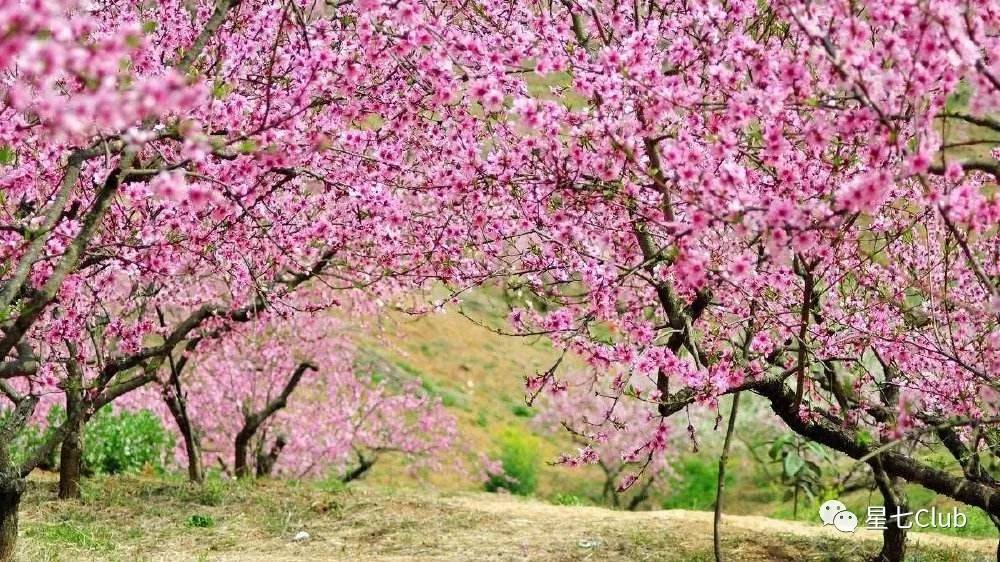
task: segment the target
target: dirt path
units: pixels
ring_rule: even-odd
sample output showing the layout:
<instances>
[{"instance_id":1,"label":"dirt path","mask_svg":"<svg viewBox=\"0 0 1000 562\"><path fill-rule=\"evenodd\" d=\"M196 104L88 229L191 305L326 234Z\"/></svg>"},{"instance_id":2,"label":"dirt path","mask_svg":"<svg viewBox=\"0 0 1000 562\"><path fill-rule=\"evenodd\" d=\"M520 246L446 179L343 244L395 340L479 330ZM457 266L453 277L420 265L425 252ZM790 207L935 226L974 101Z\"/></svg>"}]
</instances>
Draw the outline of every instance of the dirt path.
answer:
<instances>
[{"instance_id":1,"label":"dirt path","mask_svg":"<svg viewBox=\"0 0 1000 562\"><path fill-rule=\"evenodd\" d=\"M491 494L438 495L403 492L387 498L375 492L357 496L338 521L313 520L304 527L311 534L308 542L268 541L249 552L207 557L219 562L316 560L437 561L618 561L711 562L712 513L680 510L628 513L593 507L557 506L534 500ZM724 518L725 534L724 546L730 560L737 562L779 561L786 562L840 562L866 559L879 547L880 534L862 529L852 535L815 525L750 516L728 516ZM996 542L924 533L911 535L911 553L922 562L992 562Z\"/></svg>"},{"instance_id":2,"label":"dirt path","mask_svg":"<svg viewBox=\"0 0 1000 562\"><path fill-rule=\"evenodd\" d=\"M538 521L567 521L562 530L572 532L574 527L591 525L616 527L633 526L640 528L660 527L665 530L682 533L686 540L696 543L704 541L708 545L711 540L713 517L712 512L680 510L670 510L635 512L618 512L596 507L564 507L529 500L481 494L472 496L461 496L442 499L447 503L464 509L501 515L515 513L518 518L510 521L531 524ZM880 532L860 528L853 533L843 533L830 526L821 526L804 522L781 520L757 516L725 515L723 519L724 534L730 538L749 538L753 536L792 537L807 539L820 539L839 542L871 543L878 544L881 540ZM996 540L963 538L933 533L910 533L910 545L963 551L988 556L995 554L997 546Z\"/></svg>"}]
</instances>

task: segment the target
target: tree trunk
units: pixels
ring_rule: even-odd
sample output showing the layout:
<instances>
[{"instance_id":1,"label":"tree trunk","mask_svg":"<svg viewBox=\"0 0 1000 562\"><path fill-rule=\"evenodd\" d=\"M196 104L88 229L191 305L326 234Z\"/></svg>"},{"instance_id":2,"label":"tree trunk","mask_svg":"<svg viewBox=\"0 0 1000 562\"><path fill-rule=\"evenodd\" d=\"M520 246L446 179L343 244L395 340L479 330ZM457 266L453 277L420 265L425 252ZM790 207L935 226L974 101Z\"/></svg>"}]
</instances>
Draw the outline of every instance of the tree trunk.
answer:
<instances>
[{"instance_id":1,"label":"tree trunk","mask_svg":"<svg viewBox=\"0 0 1000 562\"><path fill-rule=\"evenodd\" d=\"M80 483L82 472L82 463L83 449L80 429L68 428L62 444L59 471L59 484L58 499L78 499L82 496Z\"/></svg>"},{"instance_id":2,"label":"tree trunk","mask_svg":"<svg viewBox=\"0 0 1000 562\"><path fill-rule=\"evenodd\" d=\"M237 478L244 478L251 475L248 459L250 448L250 442L263 423L273 415L287 405L287 400L294 391L306 371L317 370L316 366L307 362L302 362L295 369L279 395L267 403L263 409L254 413L244 411L244 425L237 435L234 442L234 473Z\"/></svg>"},{"instance_id":3,"label":"tree trunk","mask_svg":"<svg viewBox=\"0 0 1000 562\"><path fill-rule=\"evenodd\" d=\"M719 458L718 469L717 489L713 523L713 540L714 554L716 562L723 562L723 558L721 542L721 521L723 509L723 500L725 488L725 471L734 432L741 392L737 392L733 396L732 404L722 451Z\"/></svg>"},{"instance_id":4,"label":"tree trunk","mask_svg":"<svg viewBox=\"0 0 1000 562\"><path fill-rule=\"evenodd\" d=\"M880 468L876 462L872 464L876 483L883 497L886 511L887 519L883 535L883 544L880 552L873 558L873 562L903 562L905 556L907 529L901 526L909 517L894 517L898 514L904 514L908 511L905 493L901 479L888 476L884 470Z\"/></svg>"},{"instance_id":5,"label":"tree trunk","mask_svg":"<svg viewBox=\"0 0 1000 562\"><path fill-rule=\"evenodd\" d=\"M15 551L18 534L18 513L20 501L26 487L25 480L18 475L1 475L0 480L0 562L10 562L14 560Z\"/></svg>"},{"instance_id":6,"label":"tree trunk","mask_svg":"<svg viewBox=\"0 0 1000 562\"><path fill-rule=\"evenodd\" d=\"M83 443L82 436L85 423L85 415L82 397L81 381L71 373L67 381L67 386L65 390L67 415L60 457L58 499L78 499L82 496L80 483L82 472L83 450Z\"/></svg>"},{"instance_id":7,"label":"tree trunk","mask_svg":"<svg viewBox=\"0 0 1000 562\"><path fill-rule=\"evenodd\" d=\"M195 338L187 343L184 354L176 362L171 354L167 359L170 369L170 377L168 383L162 390L162 396L183 439L188 463L188 469L189 481L200 484L204 481L204 471L200 449L200 443L193 424L188 414L186 399L180 376L188 362L188 354L192 353L200 342L200 338Z\"/></svg>"},{"instance_id":8,"label":"tree trunk","mask_svg":"<svg viewBox=\"0 0 1000 562\"><path fill-rule=\"evenodd\" d=\"M880 456L876 456L869 464L872 470L876 485L883 497L887 518L886 525L883 531L883 544L879 554L873 558L873 562L903 562L905 556L907 531L902 525L908 517L898 516L907 512L907 500L903 481L894 475L888 474L884 468ZM882 366L884 381L880 388L880 398L887 412L879 422L892 424L896 422L895 408L899 400L899 387L895 380L897 374L890 364L882 360L881 356L875 355ZM887 438L883 438L882 443L888 443Z\"/></svg>"},{"instance_id":9,"label":"tree trunk","mask_svg":"<svg viewBox=\"0 0 1000 562\"><path fill-rule=\"evenodd\" d=\"M341 480L345 484L355 480L365 475L375 463L377 459L377 453L370 458L365 458L361 452L357 452L359 464L353 469L344 475Z\"/></svg>"},{"instance_id":10,"label":"tree trunk","mask_svg":"<svg viewBox=\"0 0 1000 562\"><path fill-rule=\"evenodd\" d=\"M614 508L618 510L620 503L620 499L619 494L616 488L616 479L619 471L610 469L608 465L604 461L599 459L598 464L605 474L605 479L602 494L602 499L605 503L610 499Z\"/></svg>"},{"instance_id":11,"label":"tree trunk","mask_svg":"<svg viewBox=\"0 0 1000 562\"><path fill-rule=\"evenodd\" d=\"M658 475L654 474L647 478L645 483L629 501L626 507L626 510L631 511L636 511L650 496L649 491Z\"/></svg>"},{"instance_id":12,"label":"tree trunk","mask_svg":"<svg viewBox=\"0 0 1000 562\"><path fill-rule=\"evenodd\" d=\"M258 477L270 476L283 448L287 445L287 439L282 435L278 435L269 452L265 453L263 449L257 453L256 473Z\"/></svg>"},{"instance_id":13,"label":"tree trunk","mask_svg":"<svg viewBox=\"0 0 1000 562\"><path fill-rule=\"evenodd\" d=\"M247 431L248 425L236 435L234 446L235 453L234 458L234 473L237 478L245 478L251 475L248 463L249 446L250 440L254 433L254 431ZM252 426L255 431L256 426Z\"/></svg>"},{"instance_id":14,"label":"tree trunk","mask_svg":"<svg viewBox=\"0 0 1000 562\"><path fill-rule=\"evenodd\" d=\"M178 384L172 392L164 392L164 400L182 437L188 462L188 470L189 480L194 483L202 483L204 479L204 470L198 440L188 416L184 399L178 395L180 388Z\"/></svg>"},{"instance_id":15,"label":"tree trunk","mask_svg":"<svg viewBox=\"0 0 1000 562\"><path fill-rule=\"evenodd\" d=\"M204 471L199 447L193 435L189 433L184 435L185 450L188 458L188 470L189 480L194 483L202 483L204 480Z\"/></svg>"},{"instance_id":16,"label":"tree trunk","mask_svg":"<svg viewBox=\"0 0 1000 562\"><path fill-rule=\"evenodd\" d=\"M897 520L890 520L883 531L883 542L882 547L878 555L874 558L874 562L903 562L905 557L906 547L906 529L900 528Z\"/></svg>"},{"instance_id":17,"label":"tree trunk","mask_svg":"<svg viewBox=\"0 0 1000 562\"><path fill-rule=\"evenodd\" d=\"M13 562L18 534L18 511L21 498L26 488L26 472L22 473L23 467L16 466L12 461L9 448L11 442L18 433L23 430L34 411L38 401L38 396L30 395L16 400L16 406L4 424L0 425L0 562Z\"/></svg>"}]
</instances>

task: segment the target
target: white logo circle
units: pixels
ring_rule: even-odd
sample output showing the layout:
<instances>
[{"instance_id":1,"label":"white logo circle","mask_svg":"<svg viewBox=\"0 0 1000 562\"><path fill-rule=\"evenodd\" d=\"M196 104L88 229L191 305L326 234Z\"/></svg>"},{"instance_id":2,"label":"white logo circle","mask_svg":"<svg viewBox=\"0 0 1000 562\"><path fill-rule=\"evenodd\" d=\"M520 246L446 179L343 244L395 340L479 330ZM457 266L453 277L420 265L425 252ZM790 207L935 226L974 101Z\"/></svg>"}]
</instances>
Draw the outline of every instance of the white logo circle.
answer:
<instances>
[{"instance_id":1,"label":"white logo circle","mask_svg":"<svg viewBox=\"0 0 1000 562\"><path fill-rule=\"evenodd\" d=\"M838 500L828 500L820 506L819 513L821 519L825 525L829 525L834 524L834 520L837 514L844 511L847 511L846 505L842 502Z\"/></svg>"},{"instance_id":2,"label":"white logo circle","mask_svg":"<svg viewBox=\"0 0 1000 562\"><path fill-rule=\"evenodd\" d=\"M849 511L845 510L836 515L833 523L835 528L842 532L853 533L858 525L858 519L856 515Z\"/></svg>"}]
</instances>

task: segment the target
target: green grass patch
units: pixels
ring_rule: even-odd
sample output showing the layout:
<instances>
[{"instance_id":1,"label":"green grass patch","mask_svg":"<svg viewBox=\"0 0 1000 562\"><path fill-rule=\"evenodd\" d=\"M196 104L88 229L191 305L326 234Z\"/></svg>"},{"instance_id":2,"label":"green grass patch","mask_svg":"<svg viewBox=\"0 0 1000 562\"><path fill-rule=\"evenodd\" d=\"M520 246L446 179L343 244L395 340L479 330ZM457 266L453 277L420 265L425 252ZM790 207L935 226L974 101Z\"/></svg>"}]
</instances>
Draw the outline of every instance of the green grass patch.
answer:
<instances>
[{"instance_id":1,"label":"green grass patch","mask_svg":"<svg viewBox=\"0 0 1000 562\"><path fill-rule=\"evenodd\" d=\"M517 404L511 407L511 411L516 417L530 418L534 417L536 412L531 408L525 405L521 404Z\"/></svg>"},{"instance_id":2,"label":"green grass patch","mask_svg":"<svg viewBox=\"0 0 1000 562\"><path fill-rule=\"evenodd\" d=\"M493 492L503 489L518 495L532 495L537 488L539 468L541 464L541 456L538 439L534 436L520 431L512 427L507 429L501 436L499 440L499 456L503 469L503 474L493 475L485 485L486 490Z\"/></svg>"},{"instance_id":3,"label":"green grass patch","mask_svg":"<svg viewBox=\"0 0 1000 562\"><path fill-rule=\"evenodd\" d=\"M215 526L215 520L212 516L200 514L192 514L186 519L185 524L187 527L200 528L207 528Z\"/></svg>"},{"instance_id":4,"label":"green grass patch","mask_svg":"<svg viewBox=\"0 0 1000 562\"><path fill-rule=\"evenodd\" d=\"M669 481L669 492L661 505L666 509L683 509L706 510L714 508L718 476L717 465L714 461L697 456L686 456L673 465L676 475L671 477ZM726 477L726 486L731 487L733 480L732 474L728 473Z\"/></svg>"},{"instance_id":5,"label":"green grass patch","mask_svg":"<svg viewBox=\"0 0 1000 562\"><path fill-rule=\"evenodd\" d=\"M551 498L551 503L558 505L569 506L581 506L586 504L585 500L579 496L573 494L559 493Z\"/></svg>"},{"instance_id":6,"label":"green grass patch","mask_svg":"<svg viewBox=\"0 0 1000 562\"><path fill-rule=\"evenodd\" d=\"M96 524L92 521L84 521L68 520L55 523L45 523L26 526L25 536L46 543L59 546L71 546L92 551L110 551L114 549L114 543L111 538L111 533L109 529Z\"/></svg>"},{"instance_id":7,"label":"green grass patch","mask_svg":"<svg viewBox=\"0 0 1000 562\"><path fill-rule=\"evenodd\" d=\"M445 387L436 383L426 376L420 376L421 386L426 392L432 396L439 398L444 406L450 408L456 408L466 410L468 409L468 402L463 394L453 389Z\"/></svg>"}]
</instances>

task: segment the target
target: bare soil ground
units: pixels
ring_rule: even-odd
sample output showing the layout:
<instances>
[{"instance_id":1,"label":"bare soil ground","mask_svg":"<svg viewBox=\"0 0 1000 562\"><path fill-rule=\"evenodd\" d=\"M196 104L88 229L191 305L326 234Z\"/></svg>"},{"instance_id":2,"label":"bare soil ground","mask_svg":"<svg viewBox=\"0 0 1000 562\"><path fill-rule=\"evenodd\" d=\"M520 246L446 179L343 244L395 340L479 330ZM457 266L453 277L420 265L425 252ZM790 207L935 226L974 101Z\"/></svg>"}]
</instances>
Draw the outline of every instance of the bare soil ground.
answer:
<instances>
[{"instance_id":1,"label":"bare soil ground","mask_svg":"<svg viewBox=\"0 0 1000 562\"><path fill-rule=\"evenodd\" d=\"M155 478L108 478L89 482L83 502L56 502L52 482L34 482L22 506L21 559L27 561L270 561L488 561L542 560L563 561L694 561L711 560L711 513L676 510L629 513L594 507L549 505L535 500L483 493L442 493L417 490L393 490L380 486L359 486L344 490L324 490L314 484L289 482L219 483L202 488ZM851 535L810 524L749 516L726 516L724 547L731 561L862 561L877 549L879 537L875 532L861 530ZM909 561L985 561L995 559L996 541L922 533L911 537ZM307 540L293 540L301 530L309 534Z\"/></svg>"}]
</instances>

